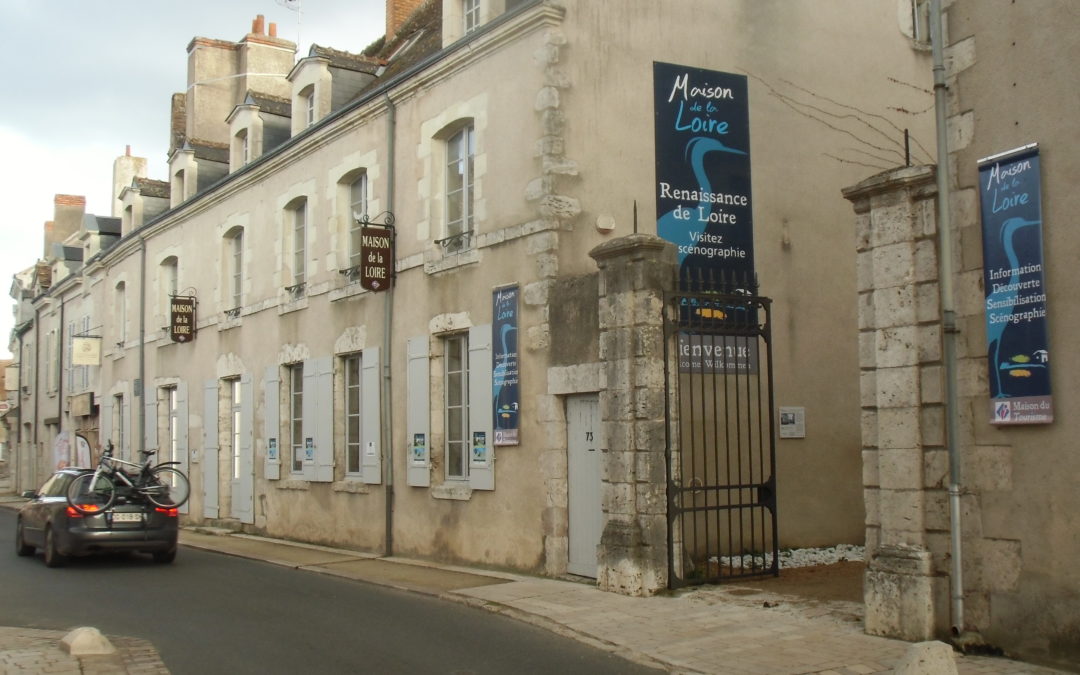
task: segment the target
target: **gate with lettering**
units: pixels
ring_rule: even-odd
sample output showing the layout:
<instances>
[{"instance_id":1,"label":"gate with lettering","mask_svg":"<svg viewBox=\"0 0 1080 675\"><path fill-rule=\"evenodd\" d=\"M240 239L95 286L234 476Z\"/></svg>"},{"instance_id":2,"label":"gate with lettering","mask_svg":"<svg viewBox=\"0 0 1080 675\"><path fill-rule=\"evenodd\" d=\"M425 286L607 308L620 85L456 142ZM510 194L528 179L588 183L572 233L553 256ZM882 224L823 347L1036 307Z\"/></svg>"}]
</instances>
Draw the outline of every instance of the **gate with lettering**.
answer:
<instances>
[{"instance_id":1,"label":"gate with lettering","mask_svg":"<svg viewBox=\"0 0 1080 675\"><path fill-rule=\"evenodd\" d=\"M717 278L710 272L692 271L682 278L678 291L665 294L665 375L667 383L667 423L669 584L671 588L743 577L779 575L776 507L775 432L771 346L771 300L757 295L754 279Z\"/></svg>"}]
</instances>

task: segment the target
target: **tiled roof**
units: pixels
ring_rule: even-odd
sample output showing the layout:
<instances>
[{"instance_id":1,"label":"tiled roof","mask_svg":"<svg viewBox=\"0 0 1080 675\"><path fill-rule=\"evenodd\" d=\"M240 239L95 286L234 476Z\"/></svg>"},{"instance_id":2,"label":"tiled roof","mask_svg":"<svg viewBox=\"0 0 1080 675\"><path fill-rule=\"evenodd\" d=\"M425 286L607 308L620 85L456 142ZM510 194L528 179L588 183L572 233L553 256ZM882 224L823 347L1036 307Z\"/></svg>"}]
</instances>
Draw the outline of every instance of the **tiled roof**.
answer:
<instances>
[{"instance_id":1,"label":"tiled roof","mask_svg":"<svg viewBox=\"0 0 1080 675\"><path fill-rule=\"evenodd\" d=\"M355 71L375 75L380 65L379 60L365 56L318 45L313 43L309 51L309 56L315 56L327 59L331 67Z\"/></svg>"}]
</instances>

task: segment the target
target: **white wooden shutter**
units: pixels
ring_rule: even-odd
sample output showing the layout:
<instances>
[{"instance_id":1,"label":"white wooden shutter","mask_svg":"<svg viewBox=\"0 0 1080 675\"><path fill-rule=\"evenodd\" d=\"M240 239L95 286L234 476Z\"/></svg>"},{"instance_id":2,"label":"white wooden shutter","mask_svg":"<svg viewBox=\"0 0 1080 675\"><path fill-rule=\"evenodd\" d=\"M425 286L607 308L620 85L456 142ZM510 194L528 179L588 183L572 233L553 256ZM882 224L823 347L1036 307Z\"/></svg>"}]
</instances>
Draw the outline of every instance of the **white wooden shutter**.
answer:
<instances>
[{"instance_id":1,"label":"white wooden shutter","mask_svg":"<svg viewBox=\"0 0 1080 675\"><path fill-rule=\"evenodd\" d=\"M136 461L133 457L133 447L135 444L132 434L132 416L131 412L132 406L132 388L127 386L122 401L122 408L121 423L123 427L124 447L117 449L120 457L129 461Z\"/></svg>"},{"instance_id":2,"label":"white wooden shutter","mask_svg":"<svg viewBox=\"0 0 1080 675\"><path fill-rule=\"evenodd\" d=\"M277 366L271 366L266 369L264 380L264 386L263 437L265 445L264 477L275 481L280 478L281 455L282 450L279 436L280 432L280 381L279 370Z\"/></svg>"},{"instance_id":3,"label":"white wooden shutter","mask_svg":"<svg viewBox=\"0 0 1080 675\"><path fill-rule=\"evenodd\" d=\"M315 395L315 411L314 428L304 433L315 437L315 455L314 480L321 482L332 482L334 478L335 454L333 415L333 365L332 356L313 360L315 372L315 388L309 393L305 388L305 399L310 395ZM305 428L310 429L307 418L305 416Z\"/></svg>"},{"instance_id":4,"label":"white wooden shutter","mask_svg":"<svg viewBox=\"0 0 1080 675\"><path fill-rule=\"evenodd\" d=\"M469 483L473 490L495 490L493 419L492 368L491 324L470 327L469 336L469 463Z\"/></svg>"},{"instance_id":5,"label":"white wooden shutter","mask_svg":"<svg viewBox=\"0 0 1080 675\"><path fill-rule=\"evenodd\" d=\"M218 407L218 382L215 378L204 382L203 413L203 454L202 461L203 483L203 507L204 517L211 518L219 518L219 472Z\"/></svg>"},{"instance_id":6,"label":"white wooden shutter","mask_svg":"<svg viewBox=\"0 0 1080 675\"><path fill-rule=\"evenodd\" d=\"M361 421L362 482L369 484L382 484L381 450L380 379L380 355L378 346L363 350L361 365L361 400L362 404Z\"/></svg>"},{"instance_id":7,"label":"white wooden shutter","mask_svg":"<svg viewBox=\"0 0 1080 675\"><path fill-rule=\"evenodd\" d=\"M158 449L158 415L157 388L152 388L148 389L144 387L144 406L145 422L144 435L145 449L149 451Z\"/></svg>"},{"instance_id":8,"label":"white wooden shutter","mask_svg":"<svg viewBox=\"0 0 1080 675\"><path fill-rule=\"evenodd\" d=\"M430 458L429 435L430 402L429 337L424 335L411 338L407 341L407 379L406 448L407 484L411 486L430 486Z\"/></svg>"},{"instance_id":9,"label":"white wooden shutter","mask_svg":"<svg viewBox=\"0 0 1080 675\"><path fill-rule=\"evenodd\" d=\"M232 505L232 515L244 523L254 523L253 510L254 471L253 446L254 405L253 394L253 383L251 375L242 375L240 379L241 401L238 458L239 456L238 476L233 484Z\"/></svg>"},{"instance_id":10,"label":"white wooden shutter","mask_svg":"<svg viewBox=\"0 0 1080 675\"><path fill-rule=\"evenodd\" d=\"M112 425L112 409L113 405L112 396L106 394L101 400L99 408L99 443L102 449L111 441ZM99 450L93 447L92 452L92 460L99 456Z\"/></svg>"},{"instance_id":11,"label":"white wooden shutter","mask_svg":"<svg viewBox=\"0 0 1080 675\"><path fill-rule=\"evenodd\" d=\"M317 374L318 370L317 365L318 359L308 359L304 361L302 393L302 415L303 419L301 445L299 452L302 459L301 468L301 476L305 481L315 481L316 446L319 439L316 434L318 414L318 398L317 393L318 379ZM294 457L290 466L294 469L296 457Z\"/></svg>"},{"instance_id":12,"label":"white wooden shutter","mask_svg":"<svg viewBox=\"0 0 1080 675\"><path fill-rule=\"evenodd\" d=\"M178 455L172 459L180 462L179 469L186 475L190 475L188 431L188 390L186 382L179 382L176 386L176 418L175 422L176 428L177 446L176 451ZM180 508L180 512L185 514L189 513L189 502L185 502Z\"/></svg>"}]
</instances>

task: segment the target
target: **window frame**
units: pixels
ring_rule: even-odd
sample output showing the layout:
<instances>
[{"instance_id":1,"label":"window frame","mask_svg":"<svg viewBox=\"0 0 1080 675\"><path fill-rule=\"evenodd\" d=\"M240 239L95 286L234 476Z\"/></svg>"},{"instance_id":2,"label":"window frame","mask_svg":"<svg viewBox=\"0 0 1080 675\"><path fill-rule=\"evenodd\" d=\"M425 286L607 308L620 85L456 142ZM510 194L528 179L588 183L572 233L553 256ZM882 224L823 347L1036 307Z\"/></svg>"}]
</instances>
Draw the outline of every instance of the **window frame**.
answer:
<instances>
[{"instance_id":1,"label":"window frame","mask_svg":"<svg viewBox=\"0 0 1080 675\"><path fill-rule=\"evenodd\" d=\"M287 208L288 214L292 259L292 283L290 287L295 295L301 295L307 281L308 217L308 200L304 198L298 198Z\"/></svg>"},{"instance_id":2,"label":"window frame","mask_svg":"<svg viewBox=\"0 0 1080 675\"><path fill-rule=\"evenodd\" d=\"M443 447L445 459L445 480L450 481L469 481L470 448L469 450L470 409L469 402L469 334L465 332L442 335L443 355L442 373L443 379L443 394L442 409L444 425L444 434ZM451 394L454 390L458 393L459 403L452 403ZM458 422L455 426L452 421L452 414L455 410L459 412ZM459 367L454 370L451 356L456 356ZM452 386L453 378L457 379L456 386Z\"/></svg>"},{"instance_id":3,"label":"window frame","mask_svg":"<svg viewBox=\"0 0 1080 675\"><path fill-rule=\"evenodd\" d=\"M238 314L243 305L243 270L244 258L243 254L244 236L244 227L235 227L226 236L228 243L227 285L231 306L228 311L233 311Z\"/></svg>"},{"instance_id":4,"label":"window frame","mask_svg":"<svg viewBox=\"0 0 1080 675\"><path fill-rule=\"evenodd\" d=\"M463 35L467 35L478 29L480 25L480 20L481 0L462 0L461 9L462 7L462 23Z\"/></svg>"},{"instance_id":5,"label":"window frame","mask_svg":"<svg viewBox=\"0 0 1080 675\"><path fill-rule=\"evenodd\" d=\"M369 183L366 171L359 173L349 184L348 190L349 198L348 224L349 244L349 269L358 269L362 262L361 230L363 226L360 221L366 219L368 215L369 199ZM360 195L357 199L357 189L360 185ZM358 212L357 205L362 207Z\"/></svg>"},{"instance_id":6,"label":"window frame","mask_svg":"<svg viewBox=\"0 0 1080 675\"><path fill-rule=\"evenodd\" d=\"M441 242L445 252L458 252L471 248L471 240L475 224L475 179L476 135L474 123L470 120L448 136L444 142L445 153L444 200L444 209L445 235ZM454 180L454 176L461 176L460 183Z\"/></svg>"},{"instance_id":7,"label":"window frame","mask_svg":"<svg viewBox=\"0 0 1080 675\"><path fill-rule=\"evenodd\" d=\"M241 446L241 435L243 430L242 419L242 412L244 403L241 379L237 377L225 380L229 385L228 396L230 414L229 419L229 435L231 446L231 466L230 475L232 481L240 480Z\"/></svg>"},{"instance_id":8,"label":"window frame","mask_svg":"<svg viewBox=\"0 0 1080 675\"><path fill-rule=\"evenodd\" d=\"M344 420L343 443L345 450L345 466L346 476L360 476L363 472L363 457L362 453L363 429L362 355L360 351L342 356L343 394L343 416Z\"/></svg>"},{"instance_id":9,"label":"window frame","mask_svg":"<svg viewBox=\"0 0 1080 675\"><path fill-rule=\"evenodd\" d=\"M304 430L303 409L304 387L304 361L286 365L288 376L288 418L290 449L291 455L289 460L290 474L303 474L304 454Z\"/></svg>"}]
</instances>

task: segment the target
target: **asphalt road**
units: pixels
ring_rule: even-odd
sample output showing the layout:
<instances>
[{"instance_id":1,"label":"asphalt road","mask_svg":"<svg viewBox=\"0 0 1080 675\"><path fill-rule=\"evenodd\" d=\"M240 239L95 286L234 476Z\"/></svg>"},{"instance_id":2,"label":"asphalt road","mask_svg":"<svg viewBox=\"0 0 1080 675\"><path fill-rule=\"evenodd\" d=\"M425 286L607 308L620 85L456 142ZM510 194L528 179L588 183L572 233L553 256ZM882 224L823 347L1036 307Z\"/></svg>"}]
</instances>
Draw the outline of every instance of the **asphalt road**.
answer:
<instances>
[{"instance_id":1,"label":"asphalt road","mask_svg":"<svg viewBox=\"0 0 1080 675\"><path fill-rule=\"evenodd\" d=\"M173 674L254 673L561 673L641 673L656 672L603 651L514 620L448 601L213 553L182 548L174 565L157 565L147 556L133 555L75 559L66 568L46 569L40 555L20 559L14 552L14 512L0 508L0 528L9 541L6 554L0 554L0 625L62 630L91 625L106 634L138 637L152 642Z\"/></svg>"}]
</instances>

